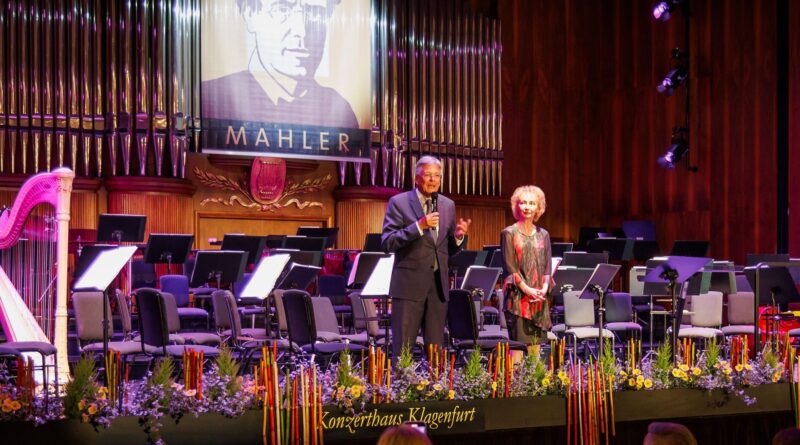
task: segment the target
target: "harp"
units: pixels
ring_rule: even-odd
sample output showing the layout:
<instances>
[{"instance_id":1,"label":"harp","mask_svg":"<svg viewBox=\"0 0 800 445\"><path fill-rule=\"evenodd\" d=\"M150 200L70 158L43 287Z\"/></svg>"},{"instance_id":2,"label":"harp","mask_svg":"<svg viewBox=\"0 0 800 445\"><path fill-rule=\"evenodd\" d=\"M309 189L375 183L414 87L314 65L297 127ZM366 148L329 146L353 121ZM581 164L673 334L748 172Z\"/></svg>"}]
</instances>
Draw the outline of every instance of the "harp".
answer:
<instances>
[{"instance_id":1,"label":"harp","mask_svg":"<svg viewBox=\"0 0 800 445\"><path fill-rule=\"evenodd\" d=\"M2 257L0 264L0 323L9 341L37 341L52 342L57 349L56 358L60 375L56 377L60 383L66 382L69 376L69 369L67 361L67 305L68 228L70 217L70 198L74 173L65 167L47 173L40 173L30 178L21 186L12 206L0 214L0 253ZM41 217L41 210L53 212L54 217ZM34 220L37 230L30 230L30 220ZM49 249L48 253L41 253L38 248Z\"/></svg>"}]
</instances>

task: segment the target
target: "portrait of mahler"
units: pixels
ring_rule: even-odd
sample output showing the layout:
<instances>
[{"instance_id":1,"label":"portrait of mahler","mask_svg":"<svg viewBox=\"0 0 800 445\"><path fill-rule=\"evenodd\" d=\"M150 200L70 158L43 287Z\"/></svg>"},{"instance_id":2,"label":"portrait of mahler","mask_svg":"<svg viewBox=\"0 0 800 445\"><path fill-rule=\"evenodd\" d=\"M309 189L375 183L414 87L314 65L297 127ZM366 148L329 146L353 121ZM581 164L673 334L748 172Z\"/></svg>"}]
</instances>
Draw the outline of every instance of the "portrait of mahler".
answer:
<instances>
[{"instance_id":1,"label":"portrait of mahler","mask_svg":"<svg viewBox=\"0 0 800 445\"><path fill-rule=\"evenodd\" d=\"M358 123L351 104L335 90L321 85L314 78L323 56L329 21L340 0L230 0L235 2L244 21L249 38L253 39L253 51L249 54L248 69L201 83L202 110L203 118L289 124L304 124L340 128L358 128Z\"/></svg>"}]
</instances>

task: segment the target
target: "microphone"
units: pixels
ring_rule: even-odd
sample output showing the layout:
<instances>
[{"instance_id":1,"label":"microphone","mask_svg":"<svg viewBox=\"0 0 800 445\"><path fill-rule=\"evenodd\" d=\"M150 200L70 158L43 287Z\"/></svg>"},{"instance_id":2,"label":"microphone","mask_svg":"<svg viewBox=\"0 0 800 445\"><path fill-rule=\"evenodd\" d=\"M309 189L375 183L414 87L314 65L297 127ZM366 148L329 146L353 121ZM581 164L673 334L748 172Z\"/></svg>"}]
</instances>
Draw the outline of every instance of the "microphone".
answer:
<instances>
[{"instance_id":1,"label":"microphone","mask_svg":"<svg viewBox=\"0 0 800 445\"><path fill-rule=\"evenodd\" d=\"M431 195L431 207L430 211L431 213L438 212L438 192L432 192Z\"/></svg>"}]
</instances>

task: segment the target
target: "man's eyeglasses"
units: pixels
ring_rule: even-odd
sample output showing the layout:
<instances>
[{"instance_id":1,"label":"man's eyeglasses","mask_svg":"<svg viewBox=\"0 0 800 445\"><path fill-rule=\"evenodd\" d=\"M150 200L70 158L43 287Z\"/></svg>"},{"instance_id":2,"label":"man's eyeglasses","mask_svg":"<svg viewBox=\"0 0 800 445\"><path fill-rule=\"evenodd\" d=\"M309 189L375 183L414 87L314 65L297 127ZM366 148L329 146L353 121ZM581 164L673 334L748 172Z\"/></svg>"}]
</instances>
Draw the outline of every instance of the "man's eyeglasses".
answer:
<instances>
[{"instance_id":1,"label":"man's eyeglasses","mask_svg":"<svg viewBox=\"0 0 800 445\"><path fill-rule=\"evenodd\" d=\"M269 13L275 20L281 24L296 14L301 14L305 22L322 22L327 12L327 8L323 6L313 5L304 5L300 3L292 4L279 1L280 2L273 3L269 9Z\"/></svg>"},{"instance_id":2,"label":"man's eyeglasses","mask_svg":"<svg viewBox=\"0 0 800 445\"><path fill-rule=\"evenodd\" d=\"M432 179L441 179L442 175L437 173L437 174L426 173L426 174L421 175L423 178L427 180Z\"/></svg>"}]
</instances>

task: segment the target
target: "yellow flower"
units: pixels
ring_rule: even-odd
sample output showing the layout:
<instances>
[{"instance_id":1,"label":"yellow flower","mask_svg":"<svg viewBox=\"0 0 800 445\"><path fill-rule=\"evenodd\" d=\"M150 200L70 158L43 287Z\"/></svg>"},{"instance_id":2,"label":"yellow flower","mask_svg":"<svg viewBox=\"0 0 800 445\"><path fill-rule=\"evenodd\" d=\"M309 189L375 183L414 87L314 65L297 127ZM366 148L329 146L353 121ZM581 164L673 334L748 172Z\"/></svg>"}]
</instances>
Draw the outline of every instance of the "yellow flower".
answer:
<instances>
[{"instance_id":1,"label":"yellow flower","mask_svg":"<svg viewBox=\"0 0 800 445\"><path fill-rule=\"evenodd\" d=\"M424 390L425 386L423 383L419 383L417 386L417 390L420 391Z\"/></svg>"},{"instance_id":2,"label":"yellow flower","mask_svg":"<svg viewBox=\"0 0 800 445\"><path fill-rule=\"evenodd\" d=\"M429 383L429 381L425 379L421 381L421 384L425 386L427 386Z\"/></svg>"},{"instance_id":3,"label":"yellow flower","mask_svg":"<svg viewBox=\"0 0 800 445\"><path fill-rule=\"evenodd\" d=\"M433 389L438 392L439 391L443 390L443 386L439 383L437 383L433 385Z\"/></svg>"},{"instance_id":4,"label":"yellow flower","mask_svg":"<svg viewBox=\"0 0 800 445\"><path fill-rule=\"evenodd\" d=\"M15 400L11 404L11 409L14 411L16 411L20 409L22 405L21 406L20 402Z\"/></svg>"},{"instance_id":5,"label":"yellow flower","mask_svg":"<svg viewBox=\"0 0 800 445\"><path fill-rule=\"evenodd\" d=\"M558 372L558 378L562 380L566 379L567 377L566 371L560 370Z\"/></svg>"},{"instance_id":6,"label":"yellow flower","mask_svg":"<svg viewBox=\"0 0 800 445\"><path fill-rule=\"evenodd\" d=\"M749 371L752 370L752 366L749 363L744 365L744 368Z\"/></svg>"},{"instance_id":7,"label":"yellow flower","mask_svg":"<svg viewBox=\"0 0 800 445\"><path fill-rule=\"evenodd\" d=\"M627 377L627 372L623 370L620 370L619 374L622 379L628 378Z\"/></svg>"},{"instance_id":8,"label":"yellow flower","mask_svg":"<svg viewBox=\"0 0 800 445\"><path fill-rule=\"evenodd\" d=\"M689 366L685 364L682 364L678 367L683 371L687 371L689 370Z\"/></svg>"},{"instance_id":9,"label":"yellow flower","mask_svg":"<svg viewBox=\"0 0 800 445\"><path fill-rule=\"evenodd\" d=\"M492 390L496 390L497 388L497 383L496 381L491 383L493 384L491 385L492 389Z\"/></svg>"},{"instance_id":10,"label":"yellow flower","mask_svg":"<svg viewBox=\"0 0 800 445\"><path fill-rule=\"evenodd\" d=\"M692 368L692 374L696 376L699 376L701 373L701 369L697 367L693 367L695 368Z\"/></svg>"},{"instance_id":11,"label":"yellow flower","mask_svg":"<svg viewBox=\"0 0 800 445\"><path fill-rule=\"evenodd\" d=\"M345 388L340 386L337 390L336 393L336 398L338 399L342 399L344 396Z\"/></svg>"},{"instance_id":12,"label":"yellow flower","mask_svg":"<svg viewBox=\"0 0 800 445\"><path fill-rule=\"evenodd\" d=\"M644 387L648 389L652 388L653 384L652 380L650 379L645 379L644 382Z\"/></svg>"},{"instance_id":13,"label":"yellow flower","mask_svg":"<svg viewBox=\"0 0 800 445\"><path fill-rule=\"evenodd\" d=\"M97 412L97 405L94 403L93 403L89 405L87 410L88 414L93 415Z\"/></svg>"},{"instance_id":14,"label":"yellow flower","mask_svg":"<svg viewBox=\"0 0 800 445\"><path fill-rule=\"evenodd\" d=\"M80 400L78 404L79 411L80 410L86 409L85 408L86 405L84 400Z\"/></svg>"},{"instance_id":15,"label":"yellow flower","mask_svg":"<svg viewBox=\"0 0 800 445\"><path fill-rule=\"evenodd\" d=\"M448 393L447 397L449 400L453 400L455 396L455 391L453 390L449 390Z\"/></svg>"},{"instance_id":16,"label":"yellow flower","mask_svg":"<svg viewBox=\"0 0 800 445\"><path fill-rule=\"evenodd\" d=\"M630 378L628 381L628 385L631 387L635 387L636 385L636 380L634 378Z\"/></svg>"},{"instance_id":17,"label":"yellow flower","mask_svg":"<svg viewBox=\"0 0 800 445\"><path fill-rule=\"evenodd\" d=\"M681 373L681 370L677 368L674 368L672 371L672 375L675 377L680 377Z\"/></svg>"},{"instance_id":18,"label":"yellow flower","mask_svg":"<svg viewBox=\"0 0 800 445\"><path fill-rule=\"evenodd\" d=\"M777 383L779 380L781 375L780 372L777 372L773 374L772 379L771 379L773 383Z\"/></svg>"},{"instance_id":19,"label":"yellow flower","mask_svg":"<svg viewBox=\"0 0 800 445\"><path fill-rule=\"evenodd\" d=\"M435 394L434 393L433 391L430 391L426 392L425 396L427 397L431 397Z\"/></svg>"},{"instance_id":20,"label":"yellow flower","mask_svg":"<svg viewBox=\"0 0 800 445\"><path fill-rule=\"evenodd\" d=\"M644 377L642 375L638 375L636 378L637 385L644 382Z\"/></svg>"},{"instance_id":21,"label":"yellow flower","mask_svg":"<svg viewBox=\"0 0 800 445\"><path fill-rule=\"evenodd\" d=\"M641 389L643 385L641 384L643 383L638 383L637 381L636 389L639 390Z\"/></svg>"},{"instance_id":22,"label":"yellow flower","mask_svg":"<svg viewBox=\"0 0 800 445\"><path fill-rule=\"evenodd\" d=\"M2 412L7 413L11 412L11 405L9 404L3 404L2 409L1 407Z\"/></svg>"},{"instance_id":23,"label":"yellow flower","mask_svg":"<svg viewBox=\"0 0 800 445\"><path fill-rule=\"evenodd\" d=\"M732 370L731 368L726 366L723 370L723 372L726 376L727 375L731 374Z\"/></svg>"},{"instance_id":24,"label":"yellow flower","mask_svg":"<svg viewBox=\"0 0 800 445\"><path fill-rule=\"evenodd\" d=\"M561 381L562 385L564 385L565 386L570 384L570 379L568 377L564 377Z\"/></svg>"},{"instance_id":25,"label":"yellow flower","mask_svg":"<svg viewBox=\"0 0 800 445\"><path fill-rule=\"evenodd\" d=\"M551 382L550 381L548 378L544 378L541 382L542 386L549 386Z\"/></svg>"},{"instance_id":26,"label":"yellow flower","mask_svg":"<svg viewBox=\"0 0 800 445\"><path fill-rule=\"evenodd\" d=\"M738 364L735 366L735 370L738 372L742 372L743 368L743 366L742 364Z\"/></svg>"},{"instance_id":27,"label":"yellow flower","mask_svg":"<svg viewBox=\"0 0 800 445\"><path fill-rule=\"evenodd\" d=\"M362 392L362 390L361 386L357 385L356 385L350 388L351 397L355 398L359 398Z\"/></svg>"},{"instance_id":28,"label":"yellow flower","mask_svg":"<svg viewBox=\"0 0 800 445\"><path fill-rule=\"evenodd\" d=\"M635 368L632 370L632 374L635 376L637 376L641 374L641 373L640 369Z\"/></svg>"}]
</instances>

